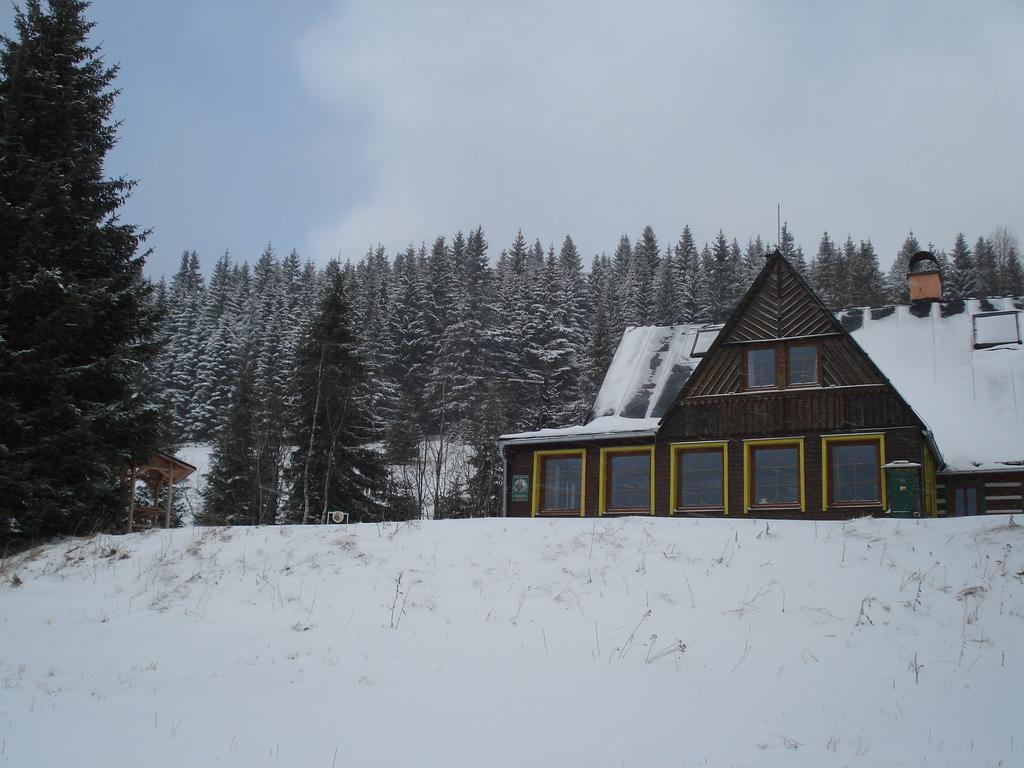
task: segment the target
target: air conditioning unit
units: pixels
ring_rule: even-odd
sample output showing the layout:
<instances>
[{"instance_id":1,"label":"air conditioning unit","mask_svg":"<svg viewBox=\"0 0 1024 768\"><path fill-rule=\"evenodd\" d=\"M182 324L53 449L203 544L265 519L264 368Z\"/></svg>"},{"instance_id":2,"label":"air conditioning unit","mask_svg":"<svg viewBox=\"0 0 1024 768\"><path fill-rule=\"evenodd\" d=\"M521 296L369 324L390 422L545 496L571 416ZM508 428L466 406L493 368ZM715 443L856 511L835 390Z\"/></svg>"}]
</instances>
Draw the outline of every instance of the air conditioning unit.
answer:
<instances>
[{"instance_id":1,"label":"air conditioning unit","mask_svg":"<svg viewBox=\"0 0 1024 768\"><path fill-rule=\"evenodd\" d=\"M335 510L328 512L328 518L332 523L343 524L348 524L349 513Z\"/></svg>"}]
</instances>

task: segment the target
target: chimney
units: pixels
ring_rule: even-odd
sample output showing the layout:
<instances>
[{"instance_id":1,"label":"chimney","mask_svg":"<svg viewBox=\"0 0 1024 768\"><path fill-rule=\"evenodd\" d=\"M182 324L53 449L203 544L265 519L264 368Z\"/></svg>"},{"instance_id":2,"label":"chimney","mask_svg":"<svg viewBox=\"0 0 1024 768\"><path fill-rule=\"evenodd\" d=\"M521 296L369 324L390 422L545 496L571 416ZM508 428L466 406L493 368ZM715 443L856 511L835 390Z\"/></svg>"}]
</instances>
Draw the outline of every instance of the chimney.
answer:
<instances>
[{"instance_id":1,"label":"chimney","mask_svg":"<svg viewBox=\"0 0 1024 768\"><path fill-rule=\"evenodd\" d=\"M923 302L940 301L942 293L942 278L938 262L932 253L927 251L919 251L909 260L907 276L911 302ZM916 267L923 262L931 262L931 266L927 265L915 271Z\"/></svg>"}]
</instances>

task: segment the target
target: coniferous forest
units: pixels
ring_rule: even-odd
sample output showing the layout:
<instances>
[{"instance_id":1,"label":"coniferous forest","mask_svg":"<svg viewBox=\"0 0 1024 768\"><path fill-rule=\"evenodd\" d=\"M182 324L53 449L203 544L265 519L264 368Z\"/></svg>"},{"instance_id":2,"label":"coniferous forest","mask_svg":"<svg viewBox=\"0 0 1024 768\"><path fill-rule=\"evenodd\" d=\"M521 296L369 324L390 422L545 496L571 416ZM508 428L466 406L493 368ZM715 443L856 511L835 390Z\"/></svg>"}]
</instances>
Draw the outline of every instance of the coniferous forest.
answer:
<instances>
[{"instance_id":1,"label":"coniferous forest","mask_svg":"<svg viewBox=\"0 0 1024 768\"><path fill-rule=\"evenodd\" d=\"M143 277L144 231L117 218L135 182L104 177L103 161L117 137L112 114L115 72L88 43L90 29L81 0L29 1L16 18L17 38L4 40L0 52L0 184L0 541L6 543L117 528L127 502L124 470L156 449L172 450L186 442L210 442L213 451L202 508L178 511L206 524L319 523L337 509L358 520L483 516L500 512L501 458L494 440L503 433L583 422L624 328L630 325L723 322L760 268L767 248L779 247L833 309L906 301L906 262L921 248L934 249L944 269L947 297L1023 294L1024 284L1016 237L1004 229L970 242L960 234L946 251L908 235L886 275L870 240L835 240L826 232L808 257L787 225L770 245L758 235L742 242L721 232L700 242L687 225L660 239L650 226L597 255L580 253L570 235L556 245L517 234L511 242L492 244L481 226L389 253L377 246L359 258L319 267L296 252L279 253L270 247L252 260L224 255L209 263L193 250L182 254L178 272L155 283Z\"/></svg>"},{"instance_id":2,"label":"coniferous forest","mask_svg":"<svg viewBox=\"0 0 1024 768\"><path fill-rule=\"evenodd\" d=\"M331 509L345 509L355 518L491 515L499 510L500 457L494 443L499 434L583 422L624 328L631 325L723 322L763 264L766 246L759 236L742 245L722 232L699 247L687 225L676 240L662 245L649 226L634 241L624 234L611 256L597 255L588 270L570 235L558 246L528 240L521 232L495 255L481 227L389 255L379 246L355 262L332 262L322 271L293 251L280 258L269 245L253 265L222 256L214 264L207 283L199 254L184 252L177 274L157 285L154 298L162 316L161 351L152 370L153 386L167 407L173 441L213 441L216 450L200 521L214 523L320 522ZM1024 293L1015 237L1003 229L970 245L959 234L949 254L908 235L886 276L870 241L836 243L826 232L809 260L785 225L780 247L831 307L874 306L907 300L905 274L910 256L931 247L943 267L948 298ZM442 482L439 467L452 459L458 468Z\"/></svg>"}]
</instances>

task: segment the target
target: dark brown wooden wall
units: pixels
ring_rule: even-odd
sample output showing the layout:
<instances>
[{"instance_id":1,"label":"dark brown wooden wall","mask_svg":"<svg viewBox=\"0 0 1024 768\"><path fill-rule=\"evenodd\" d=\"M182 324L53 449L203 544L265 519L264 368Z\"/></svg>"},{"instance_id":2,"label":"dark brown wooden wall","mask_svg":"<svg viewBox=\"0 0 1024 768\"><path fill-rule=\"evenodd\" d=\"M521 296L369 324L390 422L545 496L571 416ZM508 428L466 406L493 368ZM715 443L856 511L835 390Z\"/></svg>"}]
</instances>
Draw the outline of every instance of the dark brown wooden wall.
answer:
<instances>
[{"instance_id":1,"label":"dark brown wooden wall","mask_svg":"<svg viewBox=\"0 0 1024 768\"><path fill-rule=\"evenodd\" d=\"M729 438L729 515L766 518L841 519L882 512L879 507L847 508L839 512L821 510L821 435L817 432L788 432L785 437L804 437L804 468L806 511L801 513L790 510L747 512L743 507L744 493L743 440L780 436L763 434ZM533 488L533 454L535 450L576 449L584 446L587 451L587 468L585 510L588 517L597 516L600 472L599 461L601 447L636 445L643 441L628 441L546 444L507 447L509 478L517 474L528 475ZM892 429L876 430L885 434L886 461L902 459L924 464L924 440L917 426ZM655 442L655 514L663 516L672 514L670 498L670 444L682 441L662 434ZM530 516L531 502L512 503L510 487L507 491L509 516ZM919 501L923 510L923 496Z\"/></svg>"},{"instance_id":2,"label":"dark brown wooden wall","mask_svg":"<svg viewBox=\"0 0 1024 768\"><path fill-rule=\"evenodd\" d=\"M769 437L790 434L915 426L917 422L912 414L886 385L845 389L777 390L711 398L689 398L680 403L667 417L659 433L670 441L719 439L732 436Z\"/></svg>"},{"instance_id":3,"label":"dark brown wooden wall","mask_svg":"<svg viewBox=\"0 0 1024 768\"><path fill-rule=\"evenodd\" d=\"M945 516L953 513L953 504L950 495L951 488L956 485L973 485L978 489L983 511L988 514L1005 514L1024 513L1024 471L1003 473L969 473L940 475L937 480L937 499L939 516Z\"/></svg>"}]
</instances>

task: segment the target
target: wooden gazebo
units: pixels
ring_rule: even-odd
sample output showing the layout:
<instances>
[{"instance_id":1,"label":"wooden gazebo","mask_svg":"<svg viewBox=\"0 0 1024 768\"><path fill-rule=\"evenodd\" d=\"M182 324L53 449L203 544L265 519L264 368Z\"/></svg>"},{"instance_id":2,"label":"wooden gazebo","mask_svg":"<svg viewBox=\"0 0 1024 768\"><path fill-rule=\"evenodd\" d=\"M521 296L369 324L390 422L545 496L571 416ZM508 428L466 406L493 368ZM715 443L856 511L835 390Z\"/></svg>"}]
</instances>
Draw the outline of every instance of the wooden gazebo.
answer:
<instances>
[{"instance_id":1,"label":"wooden gazebo","mask_svg":"<svg viewBox=\"0 0 1024 768\"><path fill-rule=\"evenodd\" d=\"M164 527L170 528L174 486L196 471L196 467L174 456L158 451L148 461L132 467L129 478L131 495L128 512L127 532L156 526L163 512ZM152 491L153 506L138 505L135 501L135 492L136 482L142 480ZM157 506L161 489L167 483L166 503L164 507Z\"/></svg>"}]
</instances>

